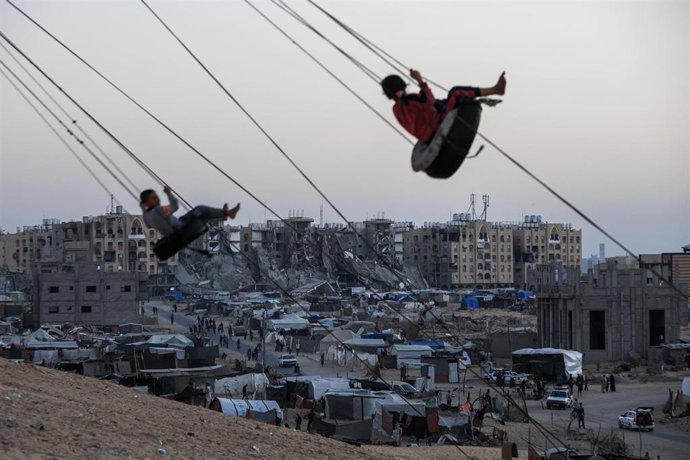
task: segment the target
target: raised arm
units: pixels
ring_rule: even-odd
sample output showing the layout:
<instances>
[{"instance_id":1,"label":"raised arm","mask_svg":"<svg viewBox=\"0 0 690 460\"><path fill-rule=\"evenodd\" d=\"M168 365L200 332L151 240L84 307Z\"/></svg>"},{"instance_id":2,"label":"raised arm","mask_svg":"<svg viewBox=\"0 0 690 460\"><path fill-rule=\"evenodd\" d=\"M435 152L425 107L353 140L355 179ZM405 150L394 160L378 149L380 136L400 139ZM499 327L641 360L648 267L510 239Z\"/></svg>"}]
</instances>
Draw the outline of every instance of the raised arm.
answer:
<instances>
[{"instance_id":1,"label":"raised arm","mask_svg":"<svg viewBox=\"0 0 690 460\"><path fill-rule=\"evenodd\" d=\"M172 192L172 190L166 185L163 190L166 195L167 195L169 203L167 209L169 213L168 216L172 214L178 210L179 208L179 204L177 199Z\"/></svg>"},{"instance_id":2,"label":"raised arm","mask_svg":"<svg viewBox=\"0 0 690 460\"><path fill-rule=\"evenodd\" d=\"M422 76L419 71L414 69L410 69L410 77L417 82L420 88L420 94L425 105L433 105L435 101L435 98L428 84L424 81Z\"/></svg>"}]
</instances>

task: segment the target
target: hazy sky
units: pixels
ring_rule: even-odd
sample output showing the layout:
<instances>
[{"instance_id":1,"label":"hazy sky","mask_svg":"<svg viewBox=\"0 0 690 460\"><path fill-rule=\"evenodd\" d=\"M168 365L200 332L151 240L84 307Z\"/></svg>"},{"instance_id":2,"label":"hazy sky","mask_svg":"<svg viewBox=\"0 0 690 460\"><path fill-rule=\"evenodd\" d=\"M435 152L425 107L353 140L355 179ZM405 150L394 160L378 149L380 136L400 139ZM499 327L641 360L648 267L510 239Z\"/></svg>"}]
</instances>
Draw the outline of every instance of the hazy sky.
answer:
<instances>
[{"instance_id":1,"label":"hazy sky","mask_svg":"<svg viewBox=\"0 0 690 460\"><path fill-rule=\"evenodd\" d=\"M641 252L676 251L690 240L690 1L331 1L321 0L334 14L397 57L442 84L492 85L502 69L507 71L508 91L501 106L484 111L481 130L634 250ZM489 146L478 158L467 162L453 178L441 182L410 171L410 146L242 1L152 1L153 7L226 85L352 221L384 211L389 218L419 222L448 220L450 213L467 211L470 193L491 195L490 220L519 221L523 214L539 214L551 222L570 222L584 230L584 254L592 253L604 238ZM37 1L15 0L26 11L281 214L297 208L318 220L321 199L138 1ZM211 204L242 201L239 223L263 221L269 214L5 3L0 3L0 28L118 137L190 201ZM110 200L4 79L0 78L0 226L8 230L40 222L41 217L74 218L104 212ZM328 45L267 1L255 2L394 122L389 103L379 88ZM344 47L384 76L390 69L306 2L287 1ZM142 188L154 185L130 159L62 98L81 123ZM138 205L104 172L100 175L131 211ZM340 221L334 212L324 204L325 221ZM2 59L17 67L2 49ZM608 253L620 253L607 241Z\"/></svg>"}]
</instances>

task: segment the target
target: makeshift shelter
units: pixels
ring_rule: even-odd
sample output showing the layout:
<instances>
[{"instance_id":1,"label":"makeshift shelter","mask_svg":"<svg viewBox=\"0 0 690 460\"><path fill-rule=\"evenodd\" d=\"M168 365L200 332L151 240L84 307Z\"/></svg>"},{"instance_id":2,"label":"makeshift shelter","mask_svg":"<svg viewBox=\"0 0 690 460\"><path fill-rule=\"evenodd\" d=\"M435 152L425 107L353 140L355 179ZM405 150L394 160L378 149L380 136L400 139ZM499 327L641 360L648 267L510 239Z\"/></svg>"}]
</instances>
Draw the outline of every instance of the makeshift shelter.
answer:
<instances>
[{"instance_id":1,"label":"makeshift shelter","mask_svg":"<svg viewBox=\"0 0 690 460\"><path fill-rule=\"evenodd\" d=\"M268 384L268 379L264 373L254 373L252 374L245 374L233 377L228 377L215 380L214 385L214 393L218 395L223 395L227 397L234 395L242 395L242 389L246 384L250 395L255 393L257 391L265 391Z\"/></svg>"},{"instance_id":2,"label":"makeshift shelter","mask_svg":"<svg viewBox=\"0 0 690 460\"><path fill-rule=\"evenodd\" d=\"M419 364L422 357L428 357L432 356L433 352L432 348L427 345L410 345L396 344L391 347L391 355L396 356L397 360L397 367L399 368L404 365Z\"/></svg>"},{"instance_id":3,"label":"makeshift shelter","mask_svg":"<svg viewBox=\"0 0 690 460\"><path fill-rule=\"evenodd\" d=\"M218 398L216 397L210 402L209 409L233 416L247 418L271 424L282 425L284 419L282 410L276 401L266 400L252 400L234 399Z\"/></svg>"},{"instance_id":4,"label":"makeshift shelter","mask_svg":"<svg viewBox=\"0 0 690 460\"><path fill-rule=\"evenodd\" d=\"M154 345L164 345L164 346L181 348L192 347L194 346L194 342L185 336L181 334L164 334L160 335L153 335L144 343Z\"/></svg>"},{"instance_id":5,"label":"makeshift shelter","mask_svg":"<svg viewBox=\"0 0 690 460\"><path fill-rule=\"evenodd\" d=\"M470 309L479 309L480 307L480 300L476 298L463 298L461 303L461 307L463 308Z\"/></svg>"},{"instance_id":6,"label":"makeshift shelter","mask_svg":"<svg viewBox=\"0 0 690 460\"><path fill-rule=\"evenodd\" d=\"M344 329L337 329L333 330L331 334L328 334L319 342L318 351L324 353L328 351L329 346L333 345L337 345L341 343L357 337L355 333L350 330Z\"/></svg>"},{"instance_id":7,"label":"makeshift shelter","mask_svg":"<svg viewBox=\"0 0 690 460\"><path fill-rule=\"evenodd\" d=\"M286 315L279 319L272 319L268 320L269 328L277 331L283 329L298 330L302 330L307 328L310 323L307 319L303 318L298 315L293 313L293 314Z\"/></svg>"},{"instance_id":8,"label":"makeshift shelter","mask_svg":"<svg viewBox=\"0 0 690 460\"><path fill-rule=\"evenodd\" d=\"M77 341L58 340L42 328L41 327L24 338L25 342L25 349L78 349Z\"/></svg>"},{"instance_id":9,"label":"makeshift shelter","mask_svg":"<svg viewBox=\"0 0 690 460\"><path fill-rule=\"evenodd\" d=\"M579 352L570 350L547 348L535 349L531 348L517 350L512 353L513 371L532 374L539 378L556 381L564 378L567 379L569 375L575 376L582 373L582 366L583 354Z\"/></svg>"}]
</instances>

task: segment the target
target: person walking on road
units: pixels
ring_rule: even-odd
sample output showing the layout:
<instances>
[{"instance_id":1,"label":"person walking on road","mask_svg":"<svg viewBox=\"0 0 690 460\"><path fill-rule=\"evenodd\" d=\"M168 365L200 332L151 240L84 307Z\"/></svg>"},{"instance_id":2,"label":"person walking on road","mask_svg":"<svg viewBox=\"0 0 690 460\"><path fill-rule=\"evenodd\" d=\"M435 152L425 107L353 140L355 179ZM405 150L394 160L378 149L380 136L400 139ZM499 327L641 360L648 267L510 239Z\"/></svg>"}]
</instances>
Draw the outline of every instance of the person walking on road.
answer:
<instances>
[{"instance_id":1,"label":"person walking on road","mask_svg":"<svg viewBox=\"0 0 690 460\"><path fill-rule=\"evenodd\" d=\"M578 407L577 408L578 428L581 428L586 429L585 425L584 416L584 411L583 404L584 403L580 402Z\"/></svg>"},{"instance_id":2,"label":"person walking on road","mask_svg":"<svg viewBox=\"0 0 690 460\"><path fill-rule=\"evenodd\" d=\"M302 418L300 414L298 412L295 418L295 428L297 431L301 431Z\"/></svg>"},{"instance_id":3,"label":"person walking on road","mask_svg":"<svg viewBox=\"0 0 690 460\"><path fill-rule=\"evenodd\" d=\"M321 353L320 356L320 361L321 367L324 367L325 358L325 354L323 353Z\"/></svg>"},{"instance_id":4,"label":"person walking on road","mask_svg":"<svg viewBox=\"0 0 690 460\"><path fill-rule=\"evenodd\" d=\"M616 387L615 378L613 374L611 374L609 378L609 383L610 391L612 392L616 392Z\"/></svg>"},{"instance_id":5,"label":"person walking on road","mask_svg":"<svg viewBox=\"0 0 690 460\"><path fill-rule=\"evenodd\" d=\"M240 350L241 344L240 339L238 338L236 343L237 347L237 350Z\"/></svg>"},{"instance_id":6,"label":"person walking on road","mask_svg":"<svg viewBox=\"0 0 690 460\"><path fill-rule=\"evenodd\" d=\"M300 341L297 341L295 348L296 350L296 356L299 357L300 350L301 344L300 346Z\"/></svg>"},{"instance_id":7,"label":"person walking on road","mask_svg":"<svg viewBox=\"0 0 690 460\"><path fill-rule=\"evenodd\" d=\"M171 325L174 324L174 313L171 313L170 317L170 321Z\"/></svg>"}]
</instances>

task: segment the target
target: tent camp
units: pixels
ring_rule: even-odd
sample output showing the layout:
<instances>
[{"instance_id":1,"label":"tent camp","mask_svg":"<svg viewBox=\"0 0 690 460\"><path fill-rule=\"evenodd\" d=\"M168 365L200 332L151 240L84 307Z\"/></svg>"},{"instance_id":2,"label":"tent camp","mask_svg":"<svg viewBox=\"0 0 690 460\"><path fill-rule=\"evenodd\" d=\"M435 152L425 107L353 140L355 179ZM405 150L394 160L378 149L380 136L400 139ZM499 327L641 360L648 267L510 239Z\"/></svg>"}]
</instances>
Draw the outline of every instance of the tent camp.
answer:
<instances>
[{"instance_id":1,"label":"tent camp","mask_svg":"<svg viewBox=\"0 0 690 460\"><path fill-rule=\"evenodd\" d=\"M531 348L517 350L512 353L513 370L517 372L522 372L535 375L537 377L557 381L566 378L570 375L582 374L582 366L583 354L579 352L570 350L547 348L535 349Z\"/></svg>"},{"instance_id":2,"label":"tent camp","mask_svg":"<svg viewBox=\"0 0 690 460\"><path fill-rule=\"evenodd\" d=\"M399 369L402 365L419 364L422 357L430 357L433 353L432 347L425 345L412 345L396 344L391 347L391 355L396 356L397 362L397 366Z\"/></svg>"}]
</instances>

